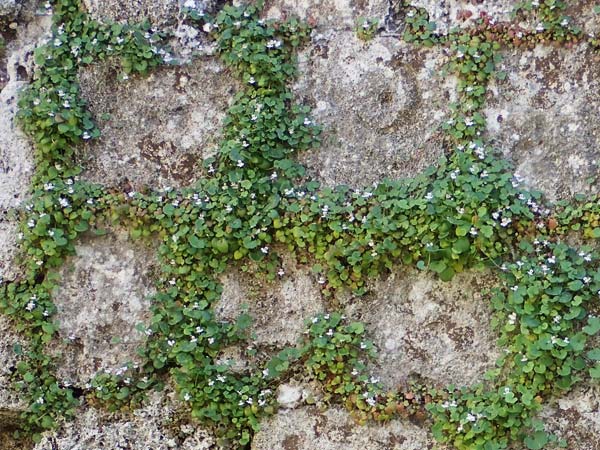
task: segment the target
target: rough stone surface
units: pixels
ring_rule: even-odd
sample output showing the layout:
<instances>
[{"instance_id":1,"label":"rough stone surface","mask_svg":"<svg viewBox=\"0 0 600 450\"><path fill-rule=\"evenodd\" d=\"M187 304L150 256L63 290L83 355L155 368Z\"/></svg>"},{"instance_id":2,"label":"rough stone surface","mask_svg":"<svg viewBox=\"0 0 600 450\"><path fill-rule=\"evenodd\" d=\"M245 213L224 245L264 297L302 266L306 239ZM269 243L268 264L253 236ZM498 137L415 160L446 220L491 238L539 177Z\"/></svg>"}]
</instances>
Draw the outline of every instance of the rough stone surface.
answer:
<instances>
[{"instance_id":1,"label":"rough stone surface","mask_svg":"<svg viewBox=\"0 0 600 450\"><path fill-rule=\"evenodd\" d=\"M20 3L15 0L0 0L0 18L7 19L5 18L12 19L16 17L20 9Z\"/></svg>"},{"instance_id":2,"label":"rough stone surface","mask_svg":"<svg viewBox=\"0 0 600 450\"><path fill-rule=\"evenodd\" d=\"M16 207L25 199L30 179L33 169L33 149L31 143L17 125L16 119L18 92L25 85L32 73L33 65L32 52L36 45L44 36L49 28L50 22L48 17L39 17L34 20L17 28L16 35L8 44L4 54L4 58L0 55L0 186L0 214L4 213L7 209Z\"/></svg>"},{"instance_id":3,"label":"rough stone surface","mask_svg":"<svg viewBox=\"0 0 600 450\"><path fill-rule=\"evenodd\" d=\"M140 22L146 19L152 23L161 26L168 24L172 24L177 17L179 9L179 0L164 0L160 1L152 0L84 0L84 4L91 16L99 20L126 21L131 21Z\"/></svg>"},{"instance_id":4,"label":"rough stone surface","mask_svg":"<svg viewBox=\"0 0 600 450\"><path fill-rule=\"evenodd\" d=\"M81 74L82 93L89 101L89 107L98 121L102 134L100 139L84 146L82 163L87 170L84 176L90 180L113 186L125 183L136 189L146 186L157 187L190 185L200 177L202 159L215 153L225 112L237 88L221 64L212 59L202 58L187 66L157 70L146 78L135 77L127 81L118 81L116 69L110 65L94 66L83 70ZM110 114L109 120L101 120L104 114Z\"/></svg>"},{"instance_id":5,"label":"rough stone surface","mask_svg":"<svg viewBox=\"0 0 600 450\"><path fill-rule=\"evenodd\" d=\"M303 389L301 386L290 384L283 384L278 388L277 397L277 401L279 405L284 408L292 408L296 407L299 403L303 396Z\"/></svg>"},{"instance_id":6,"label":"rough stone surface","mask_svg":"<svg viewBox=\"0 0 600 450\"><path fill-rule=\"evenodd\" d=\"M306 166L310 177L318 179L326 185L347 184L355 186L370 184L384 177L397 178L413 176L436 161L442 154L440 123L449 113L448 104L454 96L454 78L438 76L443 56L439 50L417 51L395 38L377 37L366 46L351 32L329 32L316 35L311 44L300 56L300 77L294 88L301 101L312 106L315 121L323 126L322 145L299 156Z\"/></svg>"},{"instance_id":7,"label":"rough stone surface","mask_svg":"<svg viewBox=\"0 0 600 450\"><path fill-rule=\"evenodd\" d=\"M486 112L490 136L497 147L515 162L517 174L523 177L531 188L543 191L550 199L567 198L576 193L600 193L600 123L596 120L590 120L600 114L600 78L596 64L589 64L594 58L590 50L581 46L571 49L556 49L549 47L538 46L535 50L514 52L506 55L503 65L508 75L507 79L492 86Z\"/></svg>"},{"instance_id":8,"label":"rough stone surface","mask_svg":"<svg viewBox=\"0 0 600 450\"><path fill-rule=\"evenodd\" d=\"M483 11L497 21L505 21L510 20L510 14L517 2L513 0L487 0L481 1L459 0L416 0L411 2L412 6L423 8L429 13L430 20L437 24L437 30L441 32L446 32L453 27L460 26L465 28L473 25ZM401 3L395 0L394 4Z\"/></svg>"},{"instance_id":9,"label":"rough stone surface","mask_svg":"<svg viewBox=\"0 0 600 450\"><path fill-rule=\"evenodd\" d=\"M542 416L549 430L568 442L568 450L584 450L600 448L600 388L599 384L588 385L582 384L560 399L554 401L543 411Z\"/></svg>"},{"instance_id":10,"label":"rough stone surface","mask_svg":"<svg viewBox=\"0 0 600 450\"><path fill-rule=\"evenodd\" d=\"M150 314L148 297L153 291L151 274L154 258L151 250L140 245L131 245L121 233L115 236L85 239L76 247L77 255L66 262L61 271L61 283L53 298L58 310L56 319L60 324L59 336L62 342L58 347L62 358L58 377L73 384L84 384L100 369L115 369L130 361L135 360L137 346L143 341L144 335L135 329L136 325L147 320ZM119 343L111 342L113 338L120 339Z\"/></svg>"},{"instance_id":11,"label":"rough stone surface","mask_svg":"<svg viewBox=\"0 0 600 450\"><path fill-rule=\"evenodd\" d=\"M172 394L162 395L154 394L143 408L139 409L128 415L124 414L109 415L91 407L81 408L75 420L66 424L56 431L45 433L41 442L35 446L32 450L48 450L54 448L74 450L98 450L102 449L121 450L139 449L166 450L172 449L193 450L207 450L213 448L214 440L207 432L195 425L191 425L181 418L180 406Z\"/></svg>"},{"instance_id":12,"label":"rough stone surface","mask_svg":"<svg viewBox=\"0 0 600 450\"><path fill-rule=\"evenodd\" d=\"M399 268L386 279L375 283L373 294L366 298L351 300L346 308L347 315L354 320L364 321L369 334L379 350L376 371L386 387L392 389L417 375L444 386L449 384L468 385L482 380L484 372L492 367L499 351L495 346L496 335L489 326L490 309L482 297L481 292L493 283L493 277L483 273L460 274L448 283L435 279L432 275Z\"/></svg>"},{"instance_id":13,"label":"rough stone surface","mask_svg":"<svg viewBox=\"0 0 600 450\"><path fill-rule=\"evenodd\" d=\"M5 316L0 316L0 331L2 338L0 341L0 411L4 410L8 412L21 410L25 407L19 399L18 394L11 388L11 374L16 368L19 358L14 351L14 346L18 344L26 348L26 343L11 327L9 320ZM0 428L2 428L2 420L0 420Z\"/></svg>"},{"instance_id":14,"label":"rough stone surface","mask_svg":"<svg viewBox=\"0 0 600 450\"><path fill-rule=\"evenodd\" d=\"M0 280L4 279L7 280L12 279L18 274L18 269L15 265L15 258L17 251L17 244L18 228L16 223L4 217L0 216Z\"/></svg>"},{"instance_id":15,"label":"rough stone surface","mask_svg":"<svg viewBox=\"0 0 600 450\"><path fill-rule=\"evenodd\" d=\"M410 450L431 448L433 441L425 429L405 422L393 421L383 425L367 426L358 426L346 411L336 408L329 409L325 412L320 412L314 408L307 407L283 412L263 422L261 431L255 436L251 449L256 450L271 450L275 449L296 450L365 450Z\"/></svg>"},{"instance_id":16,"label":"rough stone surface","mask_svg":"<svg viewBox=\"0 0 600 450\"><path fill-rule=\"evenodd\" d=\"M265 17L279 18L296 14L317 26L311 40L300 55L300 75L293 87L299 100L313 107L312 119L324 127L322 146L300 155L309 175L325 184L367 185L383 178L412 176L437 160L442 153L442 136L438 125L449 115L449 103L455 100L455 80L440 73L446 59L441 49L421 49L402 43L395 34L401 31L406 11L394 0L267 0ZM144 187L189 186L202 175L199 162L215 152L225 111L239 86L215 58L206 55L187 66L165 67L148 76L118 81L120 69L114 60L83 69L80 74L84 96L102 131L102 138L80 149L84 178L114 187L141 190ZM539 46L535 50L505 53L506 80L493 82L485 111L492 142L511 159L529 187L542 190L551 199L566 198L577 192L600 192L599 62L585 46L561 50ZM480 292L495 282L488 273L464 273L450 283L443 283L426 274L400 268L386 278L375 282L373 293L361 299L338 298L348 317L364 321L381 354L373 365L373 373L391 389L417 374L441 385L475 383L492 366L499 350L495 347L496 336L489 327L490 310ZM117 237L83 238L77 246L78 254L61 269L62 283L56 294L60 335L53 347L60 356L59 379L83 386L100 368L116 368L134 359L136 344L144 337L134 330L135 324L149 319L147 298L152 291L153 250ZM251 447L256 450L429 450L434 444L426 428L396 421L380 426L357 427L348 413L336 407L323 413L312 407L300 406L307 395L319 397L318 385L312 395L301 376L286 382L277 393L284 408L264 422ZM49 18L24 14L29 6L20 7L17 28L11 28L7 46L0 58L0 276L11 278L16 274L15 259L17 226L5 212L26 200L33 164L30 142L14 123L18 89L25 86L31 76L33 47L49 30ZM131 415L111 415L84 404L75 421L47 434L35 449L190 449L216 448L207 432L188 422L189 414L176 400L171 387ZM218 308L219 316L233 319L246 308L255 319L253 341L267 349L296 343L305 328L304 321L316 313L334 308L323 300L309 269L284 261L285 276L271 283L233 269L223 277L224 293ZM83 0L94 19L141 21L146 18L161 29L173 30L178 40L178 52L188 59L193 51L209 54L212 49L203 35L182 24L179 0ZM598 386L582 385L561 399L549 401L543 413L548 429L569 440L569 450L600 449L600 394ZM470 27L483 9L499 21L507 19L514 1L414 0L414 5L426 7L442 32L455 25ZM0 316L0 426L22 406L9 386L9 375L18 360L11 349L20 339ZM600 15L593 12L594 0L570 1L568 13L581 23L586 33L600 33ZM353 30L359 17L379 18L382 33L369 43L358 40ZM218 361L233 360L238 371L248 363L239 347L224 349ZM6 7L11 21L16 15L19 4L32 5L33 1L0 0L0 25ZM31 449L33 446L8 442L8 435L0 430L0 449ZM220 1L196 1L199 9L214 10L224 3ZM111 343L113 337L125 340L120 344Z\"/></svg>"},{"instance_id":17,"label":"rough stone surface","mask_svg":"<svg viewBox=\"0 0 600 450\"><path fill-rule=\"evenodd\" d=\"M355 27L358 17L378 18L381 24L385 16L388 12L389 2L385 0L324 0L317 2L309 0L267 0L265 9L267 18L279 19L283 17L295 16L313 22L313 25L320 27L344 29L351 29Z\"/></svg>"},{"instance_id":18,"label":"rough stone surface","mask_svg":"<svg viewBox=\"0 0 600 450\"><path fill-rule=\"evenodd\" d=\"M282 345L295 345L305 329L305 320L324 310L321 299L321 295L316 281L308 275L308 268L303 270L295 267L291 262L286 262L284 268L286 273L281 280L268 284L261 280L243 276L234 270L226 275L223 280L223 293L217 308L217 314L223 317L233 319L246 309L254 319L250 330L256 337L253 341L259 344Z\"/></svg>"}]
</instances>

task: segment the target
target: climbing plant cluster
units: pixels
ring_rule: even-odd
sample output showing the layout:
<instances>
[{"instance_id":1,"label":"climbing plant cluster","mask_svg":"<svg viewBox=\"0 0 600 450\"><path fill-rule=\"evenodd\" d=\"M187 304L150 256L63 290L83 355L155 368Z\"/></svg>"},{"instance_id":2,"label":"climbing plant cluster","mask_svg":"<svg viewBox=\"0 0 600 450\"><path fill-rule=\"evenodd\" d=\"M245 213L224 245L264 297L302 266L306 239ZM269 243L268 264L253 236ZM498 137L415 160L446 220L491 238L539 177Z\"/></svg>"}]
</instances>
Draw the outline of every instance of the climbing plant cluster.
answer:
<instances>
[{"instance_id":1,"label":"climbing plant cluster","mask_svg":"<svg viewBox=\"0 0 600 450\"><path fill-rule=\"evenodd\" d=\"M384 180L362 189L324 188L307 178L294 154L318 145L321 128L312 121L309 108L296 104L289 85L297 73L296 52L310 37L310 27L294 18L279 22L261 19L262 4L224 8L214 17L194 8L184 8L188 22L214 40L218 55L243 85L228 111L217 156L203 160L203 178L192 188L124 192L82 180L75 149L100 134L78 90L78 68L111 57L122 59L121 80L176 61L164 44L165 36L148 24L130 25L99 23L84 13L78 0L56 0L46 5L53 16L52 38L35 52L36 75L19 100L21 124L37 145L30 200L20 210L21 274L0 284L0 309L29 341L14 349L21 357L14 382L28 404L22 432L35 434L54 428L62 417L70 418L83 400L115 411L137 407L149 389L161 389L169 378L194 418L212 427L224 448L247 447L262 418L277 411L275 389L293 373L321 384L326 401L344 403L360 422L401 418L431 419L436 438L460 449L499 450L518 440L535 450L555 440L534 417L546 398L571 388L580 378L600 378L599 349L589 348L588 339L600 332L600 320L596 317L600 287L599 256L593 247L572 248L562 242L567 234L578 233L587 240L600 237L600 206L596 196L548 206L540 193L523 190L508 164L485 141L485 120L481 112L490 79L506 76L498 69L501 48L545 44L595 44L564 15L566 3L556 0L526 2L514 10L517 17L538 23L530 30L482 16L475 27L438 33L425 10L402 4L406 25L403 40L424 46L443 45L450 55L446 70L458 76L459 99L441 128L447 133L447 153L437 164L411 180ZM459 389L414 383L391 393L366 368L376 352L363 325L333 311L307 319L307 333L297 346L280 349L268 357L259 356L250 339L251 318L246 314L227 322L214 315L222 290L218 277L231 265L244 264L274 280L286 276L278 252L287 252L312 267L326 296L332 297L339 288L365 294L369 280L401 264L432 271L444 281L469 268L491 267L499 271L503 281L490 296L501 346L507 350L480 385ZM54 361L46 347L60 337L52 295L60 281L56 271L75 250L76 239L84 233L101 233L109 226L126 228L133 239L159 240L160 273L152 303L152 320L139 328L148 337L140 353L144 363L103 371L87 384L74 387L56 377ZM222 349L238 345L250 363L243 371L219 359ZM367 42L377 34L378 21L363 19L356 28L359 37Z\"/></svg>"}]
</instances>

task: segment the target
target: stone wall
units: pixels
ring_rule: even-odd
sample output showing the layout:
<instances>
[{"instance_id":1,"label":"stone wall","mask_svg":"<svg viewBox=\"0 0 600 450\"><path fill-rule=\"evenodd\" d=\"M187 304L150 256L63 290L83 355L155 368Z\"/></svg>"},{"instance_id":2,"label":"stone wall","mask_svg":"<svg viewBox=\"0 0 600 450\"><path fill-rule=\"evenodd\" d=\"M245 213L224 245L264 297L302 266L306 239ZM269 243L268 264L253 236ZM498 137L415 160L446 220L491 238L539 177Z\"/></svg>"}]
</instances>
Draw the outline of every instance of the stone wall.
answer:
<instances>
[{"instance_id":1,"label":"stone wall","mask_svg":"<svg viewBox=\"0 0 600 450\"><path fill-rule=\"evenodd\" d=\"M395 2L382 0L268 0L265 17L298 16L316 25L309 43L300 53L300 74L293 88L298 100L312 107L314 120L324 126L322 146L300 155L309 177L328 185L366 186L381 179L415 176L444 154L440 124L449 113L449 103L456 99L456 79L442 71L447 57L441 49L416 48L397 38L403 20L393 13ZM374 283L364 299L341 294L336 300L321 298L317 277L304 265L286 260L286 279L269 283L233 269L224 276L224 293L217 313L229 318L246 309L256 317L254 332L260 345L275 347L296 342L302 333L304 320L336 303L350 318L364 321L381 354L372 367L390 389L416 375L439 385L474 383L493 365L499 351L489 327L490 309L482 293L497 281L487 272L468 272L447 283L402 267ZM173 44L190 62L153 71L149 76L121 81L111 60L80 70L82 93L100 127L103 137L80 148L85 179L114 187L186 187L199 178L201 159L214 154L225 112L239 86L213 54L210 42L182 26L177 0L85 0L86 7L94 18L137 21L144 17L176 35ZM598 58L586 45L564 50L540 45L531 50L506 52L502 65L508 78L492 83L486 108L488 137L514 165L527 185L542 191L551 200L570 198L575 193L600 193L600 75ZM60 272L61 286L56 295L60 333L52 351L58 356L60 377L75 385L84 385L97 370L114 370L121 364L136 360L135 346L142 338L134 325L149 322L149 296L153 291L154 248L127 241L127 234L117 228L104 237L85 236L77 245L76 254ZM12 352L15 344L26 345L7 317L0 317L0 449L202 449L216 448L213 436L193 422L168 387L135 412L112 414L83 404L75 422L63 424L57 431L46 432L40 444L14 443L9 438L22 406L9 381L19 358ZM18 274L18 227L12 210L26 204L33 165L33 146L15 122L18 91L32 77L32 48L48 37L49 17L39 14L34 1L0 1L0 24L6 43L0 54L0 277L13 278ZM426 450L434 442L425 424L398 421L361 427L340 407L324 408L317 387L296 377L281 387L282 409L264 423L251 444L253 450L304 449ZM570 450L600 450L600 394L598 386L584 382L568 395L544 406L548 427L568 439ZM499 20L508 18L512 2L504 0L430 0L413 2L426 8L442 28L471 26L463 11L485 11ZM594 1L578 0L569 8L587 33L600 32L600 16L594 13ZM354 27L358 16L377 17L383 29L368 44L357 38ZM205 8L218 8L222 2L203 2Z\"/></svg>"}]
</instances>

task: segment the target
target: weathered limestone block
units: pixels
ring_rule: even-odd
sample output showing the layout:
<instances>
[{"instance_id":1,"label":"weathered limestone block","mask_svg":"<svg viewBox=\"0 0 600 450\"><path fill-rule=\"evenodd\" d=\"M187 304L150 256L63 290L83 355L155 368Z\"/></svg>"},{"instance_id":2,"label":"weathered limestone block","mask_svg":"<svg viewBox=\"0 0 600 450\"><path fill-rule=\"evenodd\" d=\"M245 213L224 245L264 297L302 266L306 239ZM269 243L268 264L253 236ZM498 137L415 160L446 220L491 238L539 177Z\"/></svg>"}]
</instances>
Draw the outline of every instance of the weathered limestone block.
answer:
<instances>
[{"instance_id":1,"label":"weathered limestone block","mask_svg":"<svg viewBox=\"0 0 600 450\"><path fill-rule=\"evenodd\" d=\"M114 67L104 64L85 68L81 73L82 90L96 119L102 134L101 138L86 145L84 149L85 158L82 162L86 170L84 178L110 186L118 185L128 182L136 190L146 186L157 188L168 186L188 186L200 177L201 160L215 153L225 112L237 89L232 79L222 65L212 58L202 58L189 65L178 67L166 67L155 71L146 78L134 77L126 81L119 81ZM103 114L110 114L107 120L102 120Z\"/></svg>"},{"instance_id":2,"label":"weathered limestone block","mask_svg":"<svg viewBox=\"0 0 600 450\"><path fill-rule=\"evenodd\" d=\"M75 384L84 384L101 369L113 370L130 361L136 361L136 349L143 341L145 336L134 328L137 324L148 320L150 316L148 297L153 293L152 268L155 260L151 250L140 245L131 245L123 235L85 239L76 246L77 256L69 259L60 271L61 283L53 297L58 310L56 319L60 324L59 337L62 342L57 349L60 355L59 379Z\"/></svg>"},{"instance_id":3,"label":"weathered limestone block","mask_svg":"<svg viewBox=\"0 0 600 450\"><path fill-rule=\"evenodd\" d=\"M24 409L25 405L20 401L18 393L13 390L11 386L11 374L16 370L16 366L19 360L18 355L14 352L15 345L20 345L26 349L26 341L21 338L18 334L11 329L11 325L7 317L0 315L0 335L3 337L0 340L0 432L5 428L9 428L18 422L14 416L18 416L18 412ZM6 420L1 420L3 413ZM14 418L9 421L10 417Z\"/></svg>"},{"instance_id":4,"label":"weathered limestone block","mask_svg":"<svg viewBox=\"0 0 600 450\"><path fill-rule=\"evenodd\" d=\"M576 387L573 391L558 399L553 401L546 407L541 415L549 431L566 440L570 450L584 450L600 448L600 386L596 383L591 385L585 384Z\"/></svg>"},{"instance_id":5,"label":"weathered limestone block","mask_svg":"<svg viewBox=\"0 0 600 450\"><path fill-rule=\"evenodd\" d=\"M22 2L15 0L0 0L0 19L15 19L21 7L20 3Z\"/></svg>"},{"instance_id":6,"label":"weathered limestone block","mask_svg":"<svg viewBox=\"0 0 600 450\"><path fill-rule=\"evenodd\" d=\"M255 437L252 443L252 450L271 450L275 449L290 450L396 450L417 450L431 448L432 440L425 428L421 428L407 422L394 421L384 424L378 424L363 426L357 425L345 410L333 407L324 412L320 412L314 408L307 407L283 411L261 423L262 429Z\"/></svg>"},{"instance_id":7,"label":"weathered limestone block","mask_svg":"<svg viewBox=\"0 0 600 450\"><path fill-rule=\"evenodd\" d=\"M35 450L47 450L53 448L76 450L98 450L102 449L121 450L167 450L171 449L194 450L207 450L213 448L214 440L208 433L196 425L191 425L183 418L180 406L172 394L162 394L154 393L145 406L129 414L117 414L111 415L98 409L87 407L82 408L74 421L65 424L57 430L44 433L43 440L32 449Z\"/></svg>"},{"instance_id":8,"label":"weathered limestone block","mask_svg":"<svg viewBox=\"0 0 600 450\"><path fill-rule=\"evenodd\" d=\"M268 0L265 10L266 12L266 17L278 19L293 16L308 20L318 27L335 28L352 28L356 26L357 19L361 17L378 19L382 25L385 17L388 12L389 2L385 0L325 0L317 2L309 0Z\"/></svg>"},{"instance_id":9,"label":"weathered limestone block","mask_svg":"<svg viewBox=\"0 0 600 450\"><path fill-rule=\"evenodd\" d=\"M414 270L398 269L387 278L376 283L372 294L363 299L353 299L346 307L346 314L354 320L364 321L368 334L380 351L373 371L387 388L393 389L416 374L443 386L454 384L459 386L472 384L482 380L484 373L493 366L499 351L495 346L496 336L489 324L491 309L480 293L494 284L494 277L487 273L475 272L459 274L450 282L443 282L426 273L420 273Z\"/></svg>"},{"instance_id":10,"label":"weathered limestone block","mask_svg":"<svg viewBox=\"0 0 600 450\"><path fill-rule=\"evenodd\" d=\"M429 14L429 19L437 24L437 30L443 33L456 26L465 27L472 26L479 19L482 12L496 21L509 21L511 13L517 2L510 0L485 0L481 1L461 0L414 0L410 2L413 6L425 9ZM394 5L402 2L397 0L392 2Z\"/></svg>"},{"instance_id":11,"label":"weathered limestone block","mask_svg":"<svg viewBox=\"0 0 600 450\"><path fill-rule=\"evenodd\" d=\"M250 330L257 337L252 341L258 344L279 345L295 345L305 329L305 321L311 317L324 310L318 283L308 273L309 269L300 270L289 263L284 265L286 273L278 280L272 283L265 283L264 280L250 279L237 272L229 272L223 279L223 293L220 301L216 308L217 314L225 318L234 319L247 308L247 312L254 320Z\"/></svg>"},{"instance_id":12,"label":"weathered limestone block","mask_svg":"<svg viewBox=\"0 0 600 450\"><path fill-rule=\"evenodd\" d=\"M33 148L31 142L20 129L16 120L18 93L26 84L33 71L33 50L45 36L50 26L50 17L37 17L36 19L19 26L14 37L0 54L0 187L0 215L8 209L18 206L26 197L30 179L33 169Z\"/></svg>"},{"instance_id":13,"label":"weathered limestone block","mask_svg":"<svg viewBox=\"0 0 600 450\"><path fill-rule=\"evenodd\" d=\"M439 73L444 57L439 49L419 50L403 43L395 37L377 37L368 44L364 44L353 32L329 32L314 36L310 46L300 54L300 77L294 88L301 102L311 105L315 122L324 127L322 146L300 155L300 160L307 166L309 177L317 179L327 185L347 184L355 186L362 186L378 181L384 177L397 178L414 176L439 158L442 153L440 124L449 113L448 104L454 97L454 77L441 77Z\"/></svg>"},{"instance_id":14,"label":"weathered limestone block","mask_svg":"<svg viewBox=\"0 0 600 450\"><path fill-rule=\"evenodd\" d=\"M538 46L534 51L517 51L507 54L502 65L508 75L505 81L500 81L492 85L486 110L489 134L493 143L515 162L517 175L521 176L531 188L543 191L550 199L567 198L576 193L600 193L600 123L596 119L600 113L600 77L591 51L584 46L579 46L569 49L555 49L551 47Z\"/></svg>"}]
</instances>

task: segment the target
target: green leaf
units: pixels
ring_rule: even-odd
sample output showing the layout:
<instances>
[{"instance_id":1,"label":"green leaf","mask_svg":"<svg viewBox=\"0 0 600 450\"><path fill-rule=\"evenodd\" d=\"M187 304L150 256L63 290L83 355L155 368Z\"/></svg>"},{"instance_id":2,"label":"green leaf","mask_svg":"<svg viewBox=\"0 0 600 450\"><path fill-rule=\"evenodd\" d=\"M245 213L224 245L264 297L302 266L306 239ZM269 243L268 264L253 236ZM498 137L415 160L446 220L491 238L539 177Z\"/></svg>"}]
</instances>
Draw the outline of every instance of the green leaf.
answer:
<instances>
[{"instance_id":1,"label":"green leaf","mask_svg":"<svg viewBox=\"0 0 600 450\"><path fill-rule=\"evenodd\" d=\"M586 356L590 359L596 361L600 361L600 348L596 348L589 351Z\"/></svg>"},{"instance_id":2,"label":"green leaf","mask_svg":"<svg viewBox=\"0 0 600 450\"><path fill-rule=\"evenodd\" d=\"M191 235L188 239L189 244L194 248L198 249L202 249L206 247L206 241L202 239L200 239L196 236L195 235Z\"/></svg>"},{"instance_id":3,"label":"green leaf","mask_svg":"<svg viewBox=\"0 0 600 450\"><path fill-rule=\"evenodd\" d=\"M455 252L460 254L466 252L470 247L470 242L468 238L464 237L459 239L454 243L453 248Z\"/></svg>"},{"instance_id":4,"label":"green leaf","mask_svg":"<svg viewBox=\"0 0 600 450\"><path fill-rule=\"evenodd\" d=\"M447 264L442 260L437 260L439 261L434 261L430 263L430 269L439 274L443 272L447 268Z\"/></svg>"},{"instance_id":5,"label":"green leaf","mask_svg":"<svg viewBox=\"0 0 600 450\"><path fill-rule=\"evenodd\" d=\"M600 318L598 317L589 317L587 326L585 326L582 331L589 335L593 335L597 334L600 330Z\"/></svg>"},{"instance_id":6,"label":"green leaf","mask_svg":"<svg viewBox=\"0 0 600 450\"><path fill-rule=\"evenodd\" d=\"M547 433L543 431L537 431L531 435L527 436L524 441L528 449L533 450L539 450L543 449L548 442L549 438Z\"/></svg>"},{"instance_id":7,"label":"green leaf","mask_svg":"<svg viewBox=\"0 0 600 450\"><path fill-rule=\"evenodd\" d=\"M590 368L589 372L591 377L594 379L600 379L600 363L597 363L594 367Z\"/></svg>"}]
</instances>

